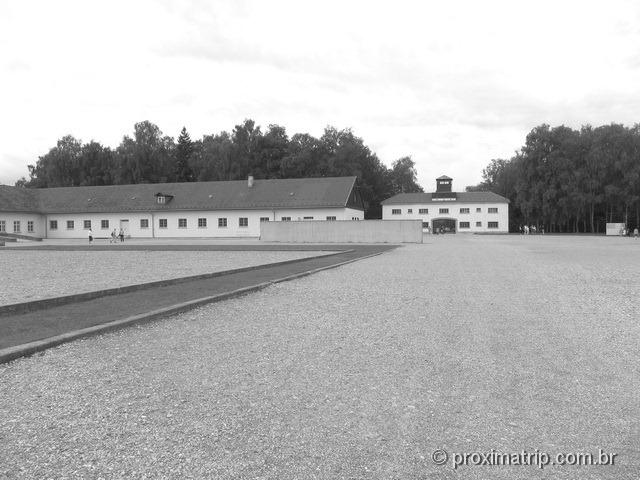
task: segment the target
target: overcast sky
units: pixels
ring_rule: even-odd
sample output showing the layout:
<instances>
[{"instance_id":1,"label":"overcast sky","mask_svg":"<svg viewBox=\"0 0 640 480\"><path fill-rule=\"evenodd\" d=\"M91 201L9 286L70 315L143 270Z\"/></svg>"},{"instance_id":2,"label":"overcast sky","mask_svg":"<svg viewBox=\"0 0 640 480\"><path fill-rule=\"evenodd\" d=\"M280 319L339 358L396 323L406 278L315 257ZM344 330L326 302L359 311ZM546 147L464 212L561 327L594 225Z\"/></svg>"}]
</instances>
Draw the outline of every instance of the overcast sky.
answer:
<instances>
[{"instance_id":1,"label":"overcast sky","mask_svg":"<svg viewBox=\"0 0 640 480\"><path fill-rule=\"evenodd\" d=\"M626 1L414 1L182 1L0 1L0 183L11 184L66 134L71 134L85 142L93 139L114 148L143 119L157 124L165 134L176 137L184 124L193 138L228 129L250 117L265 129L270 122L285 126L289 135L303 131L319 137L326 125L352 129L387 165L408 154L417 162L419 181L428 192L434 189L434 179L443 173L453 177L456 191L480 181L482 170L492 158L507 158L523 145L527 132L540 123L576 127L616 122L631 125L640 121L640 2Z\"/></svg>"}]
</instances>

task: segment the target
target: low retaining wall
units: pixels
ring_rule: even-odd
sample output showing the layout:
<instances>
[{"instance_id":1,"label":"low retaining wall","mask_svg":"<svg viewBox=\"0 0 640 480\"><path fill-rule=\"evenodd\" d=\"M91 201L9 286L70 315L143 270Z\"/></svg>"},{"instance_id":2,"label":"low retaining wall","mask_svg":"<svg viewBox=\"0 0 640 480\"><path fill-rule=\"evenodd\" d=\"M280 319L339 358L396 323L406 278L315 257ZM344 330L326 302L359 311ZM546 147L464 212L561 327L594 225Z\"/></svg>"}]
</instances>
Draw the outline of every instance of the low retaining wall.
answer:
<instances>
[{"instance_id":1,"label":"low retaining wall","mask_svg":"<svg viewBox=\"0 0 640 480\"><path fill-rule=\"evenodd\" d=\"M286 222L261 222L261 240L275 242L330 243L422 243L423 234L422 229L422 222L418 220L367 220L363 221L308 221Z\"/></svg>"}]
</instances>

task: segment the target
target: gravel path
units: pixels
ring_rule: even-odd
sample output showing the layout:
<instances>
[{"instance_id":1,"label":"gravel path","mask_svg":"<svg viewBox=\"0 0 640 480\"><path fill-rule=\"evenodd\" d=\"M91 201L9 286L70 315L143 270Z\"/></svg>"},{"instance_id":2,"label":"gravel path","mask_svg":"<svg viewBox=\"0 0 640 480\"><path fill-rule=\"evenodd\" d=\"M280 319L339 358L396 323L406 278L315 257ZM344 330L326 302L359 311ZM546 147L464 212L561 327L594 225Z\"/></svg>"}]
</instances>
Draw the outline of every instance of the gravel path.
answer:
<instances>
[{"instance_id":1,"label":"gravel path","mask_svg":"<svg viewBox=\"0 0 640 480\"><path fill-rule=\"evenodd\" d=\"M282 251L256 252L250 251L242 252L136 251L113 252L109 251L22 251L18 249L0 251L0 258L2 273L2 285L0 289L0 305L36 300L40 299L175 278L233 269L325 254L331 252L286 252Z\"/></svg>"},{"instance_id":2,"label":"gravel path","mask_svg":"<svg viewBox=\"0 0 640 480\"><path fill-rule=\"evenodd\" d=\"M639 302L640 242L593 238L455 236L432 238L428 244L407 246L373 258L272 287L258 293L203 308L159 322L64 345L37 356L0 366L0 478L121 478L418 479L489 478L632 479L640 474L639 431L640 405ZM604 451L617 454L616 466L508 467L434 465L430 454L440 447L450 452L545 452L549 454Z\"/></svg>"}]
</instances>

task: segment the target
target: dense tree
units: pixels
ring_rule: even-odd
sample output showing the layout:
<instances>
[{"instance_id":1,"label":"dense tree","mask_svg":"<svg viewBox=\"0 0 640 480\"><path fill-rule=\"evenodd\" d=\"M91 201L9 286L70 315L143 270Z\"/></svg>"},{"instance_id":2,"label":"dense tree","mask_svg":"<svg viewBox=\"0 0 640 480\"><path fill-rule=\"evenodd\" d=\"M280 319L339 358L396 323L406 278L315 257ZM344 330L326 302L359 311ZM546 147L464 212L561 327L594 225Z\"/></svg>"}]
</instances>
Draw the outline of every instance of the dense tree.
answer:
<instances>
[{"instance_id":1,"label":"dense tree","mask_svg":"<svg viewBox=\"0 0 640 480\"><path fill-rule=\"evenodd\" d=\"M394 193L408 193L423 192L422 187L417 182L417 172L415 166L415 162L408 156L399 159L393 162L390 174L392 188Z\"/></svg>"},{"instance_id":2,"label":"dense tree","mask_svg":"<svg viewBox=\"0 0 640 480\"><path fill-rule=\"evenodd\" d=\"M82 172L81 165L81 159L82 145L81 141L76 139L69 134L58 141L56 147L50 149L48 153L40 157L36 165L28 165L30 179L29 186L36 187L50 187L73 186L81 185Z\"/></svg>"},{"instance_id":3,"label":"dense tree","mask_svg":"<svg viewBox=\"0 0 640 480\"><path fill-rule=\"evenodd\" d=\"M289 138L284 127L273 124L264 132L249 119L236 126L231 133L225 132L205 136L193 142L184 126L175 144L171 137L164 136L159 127L148 121L135 124L133 137L125 136L119 146L113 151L95 142L84 144L70 136L65 137L33 166L29 167L30 179L19 181L22 186L41 187L76 185L96 185L196 181L212 181L245 179L249 174L258 179L334 176L356 176L366 209L365 218L381 218L380 202L395 193L423 191L416 181L415 165L409 156L398 159L389 170L351 129L340 130L327 126L320 138L305 134L295 134Z\"/></svg>"},{"instance_id":4,"label":"dense tree","mask_svg":"<svg viewBox=\"0 0 640 480\"><path fill-rule=\"evenodd\" d=\"M197 181L215 181L230 180L234 178L231 166L231 154L233 146L230 136L226 131L216 135L205 135L201 141L195 144L191 165Z\"/></svg>"},{"instance_id":5,"label":"dense tree","mask_svg":"<svg viewBox=\"0 0 640 480\"><path fill-rule=\"evenodd\" d=\"M520 223L544 225L547 231L578 232L604 232L606 222L625 222L630 227L640 226L640 127L627 128L621 125L613 124L594 128L588 125L577 131L564 126L551 128L547 125L541 125L535 128L527 135L525 144L517 154L509 160L492 160L483 172L483 181L471 190L489 190L505 196L511 201L511 228L515 230Z\"/></svg>"},{"instance_id":6,"label":"dense tree","mask_svg":"<svg viewBox=\"0 0 640 480\"><path fill-rule=\"evenodd\" d=\"M134 138L125 136L117 150L119 165L116 183L123 184L148 183L157 183L175 180L175 146L172 138L164 136L158 126L148 121L144 121L134 125Z\"/></svg>"}]
</instances>

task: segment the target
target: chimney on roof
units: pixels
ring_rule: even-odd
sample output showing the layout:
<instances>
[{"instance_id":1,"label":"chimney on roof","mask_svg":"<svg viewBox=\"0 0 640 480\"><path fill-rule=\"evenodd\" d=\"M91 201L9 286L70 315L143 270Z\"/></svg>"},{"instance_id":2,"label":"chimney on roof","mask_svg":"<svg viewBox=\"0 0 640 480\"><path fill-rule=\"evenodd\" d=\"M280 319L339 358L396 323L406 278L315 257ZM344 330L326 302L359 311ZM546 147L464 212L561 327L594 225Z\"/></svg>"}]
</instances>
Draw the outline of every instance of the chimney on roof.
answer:
<instances>
[{"instance_id":1,"label":"chimney on roof","mask_svg":"<svg viewBox=\"0 0 640 480\"><path fill-rule=\"evenodd\" d=\"M247 181L248 188L252 188L254 184L254 177L251 175L249 175L248 178L248 183Z\"/></svg>"}]
</instances>

